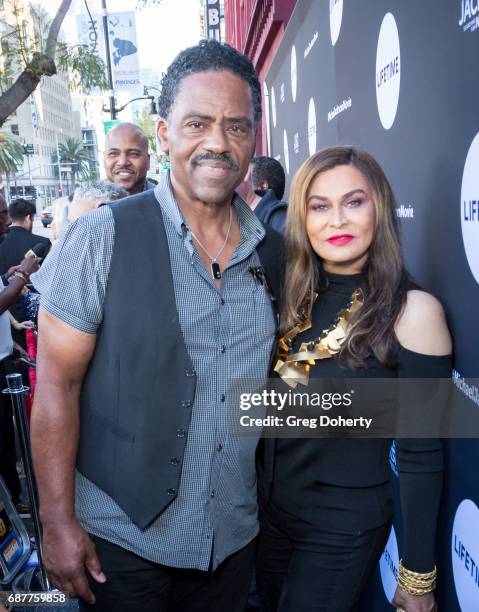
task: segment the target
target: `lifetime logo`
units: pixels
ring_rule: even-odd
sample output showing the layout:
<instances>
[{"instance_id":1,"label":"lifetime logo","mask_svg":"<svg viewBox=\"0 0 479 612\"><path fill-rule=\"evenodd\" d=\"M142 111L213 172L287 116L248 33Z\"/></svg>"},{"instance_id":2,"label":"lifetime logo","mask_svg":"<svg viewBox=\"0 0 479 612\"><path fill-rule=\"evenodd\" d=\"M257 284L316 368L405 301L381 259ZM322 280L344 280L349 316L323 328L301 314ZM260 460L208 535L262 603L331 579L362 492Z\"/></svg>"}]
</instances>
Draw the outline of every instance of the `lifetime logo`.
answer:
<instances>
[{"instance_id":1,"label":"lifetime logo","mask_svg":"<svg viewBox=\"0 0 479 612\"><path fill-rule=\"evenodd\" d=\"M377 76L377 86L378 88L390 80L390 79L399 74L400 70L399 63L399 56L397 56L387 64L382 69L378 71Z\"/></svg>"},{"instance_id":2,"label":"lifetime logo","mask_svg":"<svg viewBox=\"0 0 479 612\"><path fill-rule=\"evenodd\" d=\"M458 539L456 534L454 534L454 551L455 553L463 563L466 570L473 579L476 585L479 586L479 569L477 564L460 539Z\"/></svg>"},{"instance_id":3,"label":"lifetime logo","mask_svg":"<svg viewBox=\"0 0 479 612\"><path fill-rule=\"evenodd\" d=\"M394 576L397 581L398 578L398 570L388 550L386 548L383 553L384 560Z\"/></svg>"},{"instance_id":4,"label":"lifetime logo","mask_svg":"<svg viewBox=\"0 0 479 612\"><path fill-rule=\"evenodd\" d=\"M473 221L479 222L479 200L470 200L468 201L463 201L463 215L464 221Z\"/></svg>"}]
</instances>

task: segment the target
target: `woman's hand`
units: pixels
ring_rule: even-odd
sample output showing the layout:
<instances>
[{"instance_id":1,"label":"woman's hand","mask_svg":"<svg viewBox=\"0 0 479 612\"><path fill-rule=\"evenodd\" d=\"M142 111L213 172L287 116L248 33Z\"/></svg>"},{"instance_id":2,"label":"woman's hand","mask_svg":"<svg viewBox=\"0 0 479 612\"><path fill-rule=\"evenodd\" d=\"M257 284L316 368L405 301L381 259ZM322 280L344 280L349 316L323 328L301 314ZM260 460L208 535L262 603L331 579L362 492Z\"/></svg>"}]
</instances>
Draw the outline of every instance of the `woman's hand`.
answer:
<instances>
[{"instance_id":1,"label":"woman's hand","mask_svg":"<svg viewBox=\"0 0 479 612\"><path fill-rule=\"evenodd\" d=\"M405 612L437 612L438 609L435 600L433 592L422 595L413 595L406 592L398 586L395 593L392 603L397 609L401 609Z\"/></svg>"}]
</instances>

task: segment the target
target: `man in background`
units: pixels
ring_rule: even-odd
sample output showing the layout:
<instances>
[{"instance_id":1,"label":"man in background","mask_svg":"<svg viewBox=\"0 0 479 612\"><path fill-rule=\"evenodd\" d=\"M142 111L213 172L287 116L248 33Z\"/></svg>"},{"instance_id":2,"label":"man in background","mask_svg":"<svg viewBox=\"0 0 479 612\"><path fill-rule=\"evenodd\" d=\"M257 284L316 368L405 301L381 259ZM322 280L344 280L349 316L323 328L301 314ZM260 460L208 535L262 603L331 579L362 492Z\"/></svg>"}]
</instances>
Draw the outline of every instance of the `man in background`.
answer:
<instances>
[{"instance_id":1,"label":"man in background","mask_svg":"<svg viewBox=\"0 0 479 612\"><path fill-rule=\"evenodd\" d=\"M17 199L11 203L8 210L12 223L8 232L0 245L0 274L5 274L9 268L19 264L23 259L27 251L35 246L42 244L47 252L51 246L50 240L46 237L38 235L32 233L34 219L36 212L35 204L24 199Z\"/></svg>"},{"instance_id":2,"label":"man in background","mask_svg":"<svg viewBox=\"0 0 479 612\"><path fill-rule=\"evenodd\" d=\"M11 225L4 239L0 245L0 274L4 275L11 268L20 264L28 251L34 247L40 247L38 254L44 259L51 246L50 240L46 237L38 235L32 233L34 219L36 211L35 204L24 199L17 199L10 204L8 210L11 221ZM9 307L10 312L17 321L22 322L27 318L22 296L20 294ZM14 330L14 340L25 348L25 330Z\"/></svg>"},{"instance_id":3,"label":"man in background","mask_svg":"<svg viewBox=\"0 0 479 612\"><path fill-rule=\"evenodd\" d=\"M150 156L148 152L148 139L142 130L137 126L131 123L124 122L114 126L107 134L105 142L105 148L103 158L105 171L107 179L126 190L130 196L155 188L155 184L146 178L150 165Z\"/></svg>"},{"instance_id":4,"label":"man in background","mask_svg":"<svg viewBox=\"0 0 479 612\"><path fill-rule=\"evenodd\" d=\"M273 158L259 155L251 160L248 173L244 181L237 190L240 195L248 204L260 221L269 225L279 232L284 233L287 210L287 203L282 200L285 188L285 174L282 165Z\"/></svg>"}]
</instances>

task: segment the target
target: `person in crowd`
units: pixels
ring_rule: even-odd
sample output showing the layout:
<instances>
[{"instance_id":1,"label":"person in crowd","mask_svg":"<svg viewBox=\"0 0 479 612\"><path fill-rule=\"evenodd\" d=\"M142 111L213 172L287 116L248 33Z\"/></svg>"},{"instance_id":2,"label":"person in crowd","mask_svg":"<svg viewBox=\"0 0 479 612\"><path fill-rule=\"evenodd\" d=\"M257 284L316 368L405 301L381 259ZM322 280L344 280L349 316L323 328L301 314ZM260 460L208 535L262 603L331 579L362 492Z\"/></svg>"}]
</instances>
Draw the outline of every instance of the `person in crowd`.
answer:
<instances>
[{"instance_id":1,"label":"person in crowd","mask_svg":"<svg viewBox=\"0 0 479 612\"><path fill-rule=\"evenodd\" d=\"M285 172L280 162L272 157L262 156L257 156L252 159L251 164L251 180L254 192L272 190L277 201L282 201L285 189Z\"/></svg>"},{"instance_id":2,"label":"person in crowd","mask_svg":"<svg viewBox=\"0 0 479 612\"><path fill-rule=\"evenodd\" d=\"M11 324L8 310L25 285L29 282L29 275L38 269L38 260L34 255L26 257L22 257L18 264L9 275L7 285L0 279L0 372L1 390L6 386L5 376L13 371L11 357L14 347L14 343L11 332ZM11 403L9 397L0 392L0 475L3 479L12 496L12 500L21 512L26 509L20 499L21 489L16 467L15 436ZM4 198L0 195L0 238L5 237L11 224L11 218Z\"/></svg>"},{"instance_id":3,"label":"person in crowd","mask_svg":"<svg viewBox=\"0 0 479 612\"><path fill-rule=\"evenodd\" d=\"M36 208L33 202L23 199L16 199L9 206L9 213L12 223L7 234L0 245L0 274L5 274L9 268L19 264L24 258L27 251L33 247L41 244L45 245L47 251L51 246L50 240L46 237L32 233L33 225L36 212Z\"/></svg>"},{"instance_id":4,"label":"person in crowd","mask_svg":"<svg viewBox=\"0 0 479 612\"><path fill-rule=\"evenodd\" d=\"M52 241L57 241L61 234L63 229L68 223L67 219L69 207L73 198L73 193L71 193L67 196L63 196L52 201L51 205L53 213L53 220L51 224L52 234Z\"/></svg>"},{"instance_id":5,"label":"person in crowd","mask_svg":"<svg viewBox=\"0 0 479 612\"><path fill-rule=\"evenodd\" d=\"M18 199L9 204L9 214L12 222L8 232L0 245L0 274L5 275L9 269L20 264L29 250L42 244L43 258L51 247L51 241L46 237L32 233L34 219L36 212L35 203L22 199ZM21 323L28 318L23 303L23 299L20 294L11 305L9 309L15 320ZM23 329L15 329L13 339L25 348L25 333Z\"/></svg>"},{"instance_id":6,"label":"person in crowd","mask_svg":"<svg viewBox=\"0 0 479 612\"><path fill-rule=\"evenodd\" d=\"M131 195L155 188L155 184L147 179L147 175L150 165L150 156L148 152L148 140L142 129L131 123L123 122L114 126L108 133L105 140L105 148L103 156L104 169L108 180L123 188Z\"/></svg>"},{"instance_id":7,"label":"person in crowd","mask_svg":"<svg viewBox=\"0 0 479 612\"><path fill-rule=\"evenodd\" d=\"M346 146L322 149L302 164L293 181L286 232L286 260L284 294L281 304L281 335L275 369L286 381L293 370L303 381L316 379L367 378L449 378L451 370L451 341L442 307L436 299L413 283L405 271L400 246L394 194L379 164L366 151ZM389 452L391 439L285 438L265 441L260 474L260 536L257 569L266 611L294 612L315 610L345 612L355 609L360 595L385 546L391 526L392 503L389 485ZM398 587L392 604L408 612L430 612L436 610L433 592L436 577L434 545L443 477L443 450L439 439L397 439L396 446L402 515L401 560Z\"/></svg>"},{"instance_id":8,"label":"person in crowd","mask_svg":"<svg viewBox=\"0 0 479 612\"><path fill-rule=\"evenodd\" d=\"M240 193L259 219L283 234L285 226L287 211L287 204L283 199L285 187L285 173L280 162L271 157L260 156L252 158L248 173L240 188Z\"/></svg>"},{"instance_id":9,"label":"person in crowd","mask_svg":"<svg viewBox=\"0 0 479 612\"><path fill-rule=\"evenodd\" d=\"M87 182L76 188L73 194L66 201L62 202L58 214L58 218L55 223L56 232L54 237L57 239L61 236L70 223L71 223L81 216L103 204L109 203L128 196L129 194L125 189L108 180L95 180Z\"/></svg>"},{"instance_id":10,"label":"person in crowd","mask_svg":"<svg viewBox=\"0 0 479 612\"><path fill-rule=\"evenodd\" d=\"M102 204L106 204L129 196L127 190L110 181L98 180L85 183L76 189L68 212L67 219L70 224L83 215L95 209Z\"/></svg>"},{"instance_id":11,"label":"person in crowd","mask_svg":"<svg viewBox=\"0 0 479 612\"><path fill-rule=\"evenodd\" d=\"M261 89L251 61L233 48L208 39L179 53L162 79L158 139L172 164L156 188L100 208L74 221L32 282L42 295L39 322L37 388L32 417L32 447L40 498L45 563L55 585L101 610L242 612L246 601L253 567L254 540L258 530L255 467L256 438L233 439L229 431L228 390L232 378L267 376L276 329L273 293L278 296L282 242L280 234L262 224L234 191L243 179L254 151L255 135L261 113Z\"/></svg>"}]
</instances>

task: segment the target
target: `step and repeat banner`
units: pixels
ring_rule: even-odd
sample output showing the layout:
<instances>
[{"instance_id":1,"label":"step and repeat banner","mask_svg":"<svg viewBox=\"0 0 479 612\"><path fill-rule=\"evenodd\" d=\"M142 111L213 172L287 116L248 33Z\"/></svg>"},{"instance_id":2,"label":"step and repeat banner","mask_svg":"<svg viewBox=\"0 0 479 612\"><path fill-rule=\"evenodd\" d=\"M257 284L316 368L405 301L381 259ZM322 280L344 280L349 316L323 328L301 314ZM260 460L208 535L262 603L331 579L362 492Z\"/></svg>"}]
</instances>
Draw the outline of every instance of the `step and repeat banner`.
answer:
<instances>
[{"instance_id":1,"label":"step and repeat banner","mask_svg":"<svg viewBox=\"0 0 479 612\"><path fill-rule=\"evenodd\" d=\"M479 0L414 0L366 2L352 0L299 0L264 84L265 111L271 155L283 164L289 182L302 161L320 148L336 144L353 144L366 149L378 159L390 180L398 201L397 215L401 218L407 267L424 288L437 296L445 307L455 343L454 382L479 410L479 297ZM479 604L479 439L447 441L447 478L438 538L439 608L445 611L478 612ZM364 612L386 610L395 590L399 557L396 531L392 531L375 578L363 603ZM392 481L395 477L394 445L391 451Z\"/></svg>"}]
</instances>

